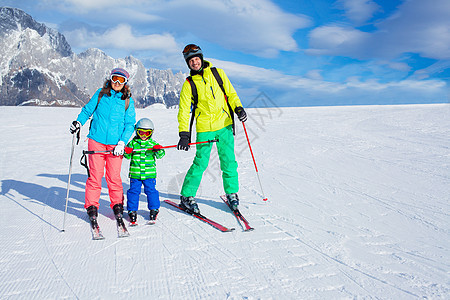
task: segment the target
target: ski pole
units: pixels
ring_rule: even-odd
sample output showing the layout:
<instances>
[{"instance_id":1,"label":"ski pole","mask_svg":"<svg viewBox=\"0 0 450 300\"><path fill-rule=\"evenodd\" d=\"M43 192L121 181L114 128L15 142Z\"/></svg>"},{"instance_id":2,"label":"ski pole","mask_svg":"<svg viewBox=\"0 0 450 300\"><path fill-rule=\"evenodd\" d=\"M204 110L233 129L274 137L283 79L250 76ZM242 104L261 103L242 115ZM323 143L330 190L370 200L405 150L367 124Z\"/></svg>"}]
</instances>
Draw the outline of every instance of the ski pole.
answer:
<instances>
[{"instance_id":1,"label":"ski pole","mask_svg":"<svg viewBox=\"0 0 450 300\"><path fill-rule=\"evenodd\" d=\"M74 133L73 135L71 151L69 169L69 173L67 187L66 199L64 216L63 220L63 224L62 231L63 233L65 230L65 223L67 211L69 195L70 186L72 167L73 157L75 145L75 140L76 138Z\"/></svg>"},{"instance_id":2,"label":"ski pole","mask_svg":"<svg viewBox=\"0 0 450 300\"><path fill-rule=\"evenodd\" d=\"M261 182L259 175L259 174L255 159L250 142L246 128L245 124L243 121L242 123L246 137L251 155L252 157L256 172L259 183L263 197L263 201L267 201L268 200L265 196Z\"/></svg>"},{"instance_id":3,"label":"ski pole","mask_svg":"<svg viewBox=\"0 0 450 300\"><path fill-rule=\"evenodd\" d=\"M80 164L84 167L86 168L87 173L88 177L90 177L90 173L88 165L87 158L86 154L97 154L102 153L106 154L108 153L112 153L112 150L95 151L93 150L83 150L82 155L80 159Z\"/></svg>"},{"instance_id":4,"label":"ski pole","mask_svg":"<svg viewBox=\"0 0 450 300\"><path fill-rule=\"evenodd\" d=\"M106 153L111 153L112 151L110 150L98 151L88 150L90 151L86 150L83 150L83 155L88 154Z\"/></svg>"},{"instance_id":5,"label":"ski pole","mask_svg":"<svg viewBox=\"0 0 450 300\"><path fill-rule=\"evenodd\" d=\"M152 148L140 149L134 150L134 149L129 147L125 147L125 153L129 154L133 152L138 152L150 150L153 150L153 146ZM206 141L189 143L189 145L194 145L207 143L218 142L218 139L214 139L216 140L210 140ZM169 146L161 146L160 150L161 149L164 149L177 147L177 145L171 145Z\"/></svg>"}]
</instances>

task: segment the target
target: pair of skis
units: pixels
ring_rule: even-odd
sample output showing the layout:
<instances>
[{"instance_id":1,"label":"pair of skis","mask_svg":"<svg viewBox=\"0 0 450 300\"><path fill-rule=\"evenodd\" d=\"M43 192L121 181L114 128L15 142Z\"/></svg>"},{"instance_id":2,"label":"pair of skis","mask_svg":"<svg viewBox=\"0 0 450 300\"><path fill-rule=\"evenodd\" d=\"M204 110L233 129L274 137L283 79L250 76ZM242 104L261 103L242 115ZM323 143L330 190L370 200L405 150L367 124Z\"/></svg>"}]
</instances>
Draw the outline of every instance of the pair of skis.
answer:
<instances>
[{"instance_id":1,"label":"pair of skis","mask_svg":"<svg viewBox=\"0 0 450 300\"><path fill-rule=\"evenodd\" d=\"M204 222L223 232L230 232L236 229L234 228L228 228L213 220L199 213L197 214L180 206L176 203L170 200L164 200L164 202L169 204L183 211ZM245 218L238 209L232 210L227 198L224 194L223 196L219 196L229 208L234 215L245 231L250 231L254 229ZM130 235L121 216L120 218L116 218L116 222L118 234L119 238L131 236ZM93 222L91 219L91 226L92 236L94 240L101 240L105 239L105 238L101 231L96 219ZM133 223L129 226L136 226L138 223ZM148 224L151 225L155 223L150 221Z\"/></svg>"},{"instance_id":2,"label":"pair of skis","mask_svg":"<svg viewBox=\"0 0 450 300\"><path fill-rule=\"evenodd\" d=\"M150 220L145 223L147 225L152 225L156 224L156 219L154 220ZM138 226L138 225L137 221L133 222L130 221L130 226L133 227Z\"/></svg>"},{"instance_id":3,"label":"pair of skis","mask_svg":"<svg viewBox=\"0 0 450 300\"><path fill-rule=\"evenodd\" d=\"M164 200L164 202L169 204L183 211L204 222L223 232L229 232L235 230L235 228L228 228L224 226L219 223L214 221L207 217L199 213L198 214L186 209L185 208L180 206L176 203L170 200ZM232 212L245 231L250 231L255 229L251 227L249 223L240 212L238 209L234 210L232 210L226 197L224 195L219 197L225 202Z\"/></svg>"},{"instance_id":4,"label":"pair of skis","mask_svg":"<svg viewBox=\"0 0 450 300\"><path fill-rule=\"evenodd\" d=\"M93 240L101 240L105 239L105 238L101 231L97 221L95 218L94 220L90 220L92 236ZM130 234L127 229L124 222L122 217L117 217L116 220L117 229L118 233L118 237L121 238L130 236Z\"/></svg>"},{"instance_id":5,"label":"pair of skis","mask_svg":"<svg viewBox=\"0 0 450 300\"><path fill-rule=\"evenodd\" d=\"M130 234L128 231L124 221L122 217L118 217L120 218L116 218L116 222L118 234L118 237L121 238L130 236ZM102 233L98 224L97 219L93 219L95 220L91 220L91 226L92 238L95 240L101 240L105 239L104 235ZM156 220L151 220L146 223L148 225L154 225L156 222ZM137 222L130 222L130 226L138 226Z\"/></svg>"}]
</instances>

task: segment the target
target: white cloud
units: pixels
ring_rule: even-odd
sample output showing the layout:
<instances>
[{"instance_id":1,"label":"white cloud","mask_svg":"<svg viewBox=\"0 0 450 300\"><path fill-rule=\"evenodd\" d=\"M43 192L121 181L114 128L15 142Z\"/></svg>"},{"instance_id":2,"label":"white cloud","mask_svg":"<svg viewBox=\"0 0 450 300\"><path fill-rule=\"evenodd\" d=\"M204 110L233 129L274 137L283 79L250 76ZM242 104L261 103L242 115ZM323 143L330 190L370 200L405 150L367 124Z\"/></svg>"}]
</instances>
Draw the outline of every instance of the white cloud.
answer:
<instances>
[{"instance_id":1,"label":"white cloud","mask_svg":"<svg viewBox=\"0 0 450 300\"><path fill-rule=\"evenodd\" d=\"M287 75L277 70L272 70L230 62L211 59L212 63L225 70L228 76L232 80L248 81L261 86L263 89L266 88L284 90L301 90L306 93L326 95L328 97L338 97L348 93L356 89L361 93L369 93L373 91L403 90L409 93L416 91L423 93L438 93L447 88L446 82L439 80L418 80L414 79L394 80L388 82L384 82L374 79L361 80L356 77L349 77L345 82L334 82L323 80L319 75L314 78L310 78L299 76Z\"/></svg>"},{"instance_id":2,"label":"white cloud","mask_svg":"<svg viewBox=\"0 0 450 300\"><path fill-rule=\"evenodd\" d=\"M381 60L383 61L378 61L378 64L387 66L388 67L393 70L396 70L404 72L408 72L412 69L411 68L408 64L400 62L390 61L385 61Z\"/></svg>"},{"instance_id":3,"label":"white cloud","mask_svg":"<svg viewBox=\"0 0 450 300\"><path fill-rule=\"evenodd\" d=\"M316 80L323 80L323 76L321 74L322 70L314 69L310 70L309 70L305 76L305 77Z\"/></svg>"},{"instance_id":4,"label":"white cloud","mask_svg":"<svg viewBox=\"0 0 450 300\"><path fill-rule=\"evenodd\" d=\"M428 1L413 0L404 2L399 8L398 12L390 18L383 21L378 24L379 31L375 34L373 43L381 42L381 46L397 55L400 53L409 52L417 53L425 57L440 59L450 59L450 1L446 0L438 0Z\"/></svg>"},{"instance_id":5,"label":"white cloud","mask_svg":"<svg viewBox=\"0 0 450 300\"><path fill-rule=\"evenodd\" d=\"M411 75L411 79L425 79L430 77L436 74L438 74L446 70L450 69L450 60L445 60L447 61L439 61L423 69L417 70L415 71L413 75Z\"/></svg>"},{"instance_id":6,"label":"white cloud","mask_svg":"<svg viewBox=\"0 0 450 300\"><path fill-rule=\"evenodd\" d=\"M44 0L48 5L52 5L54 7L58 7L65 10L71 11L76 14L83 14L88 13L94 11L99 12L99 10L106 11L110 9L115 10L120 12L123 8L128 7L132 7L147 2L148 5L150 1L140 0Z\"/></svg>"},{"instance_id":7,"label":"white cloud","mask_svg":"<svg viewBox=\"0 0 450 300\"><path fill-rule=\"evenodd\" d=\"M317 92L322 90L330 92L342 89L341 84L297 76L287 75L278 70L268 69L231 62L215 60L216 59L209 59L213 64L225 70L228 76L239 80L251 82L265 86L269 88L284 89L303 89Z\"/></svg>"},{"instance_id":8,"label":"white cloud","mask_svg":"<svg viewBox=\"0 0 450 300\"><path fill-rule=\"evenodd\" d=\"M316 28L309 33L309 43L310 49L306 50L306 53L314 55L339 55L348 56L358 55L358 52L367 42L370 37L370 34L347 26L335 25L328 26L323 26Z\"/></svg>"},{"instance_id":9,"label":"white cloud","mask_svg":"<svg viewBox=\"0 0 450 300\"><path fill-rule=\"evenodd\" d=\"M398 57L404 53L417 53L424 57L436 59L450 59L450 1L444 0L423 1L419 0L410 0L403 3L395 14L376 24L377 30L373 32L364 32L348 26L340 25L326 25L313 29L309 36L309 48L307 53L312 54L346 56L359 59L375 58L384 59L392 59Z\"/></svg>"},{"instance_id":10,"label":"white cloud","mask_svg":"<svg viewBox=\"0 0 450 300\"><path fill-rule=\"evenodd\" d=\"M345 14L347 18L358 25L363 23L367 21L372 18L374 13L378 11L380 8L374 1L370 0L338 0L337 3L338 7L343 7L341 8L345 10Z\"/></svg>"},{"instance_id":11,"label":"white cloud","mask_svg":"<svg viewBox=\"0 0 450 300\"><path fill-rule=\"evenodd\" d=\"M173 36L169 34L155 34L139 36L134 35L131 29L131 26L124 24L119 24L119 25L101 34L90 31L88 31L84 28L66 32L64 34L70 43L76 47L85 48L108 48L123 49L131 51L138 50L155 50L167 52L176 52L179 48Z\"/></svg>"},{"instance_id":12,"label":"white cloud","mask_svg":"<svg viewBox=\"0 0 450 300\"><path fill-rule=\"evenodd\" d=\"M217 43L230 48L241 49L258 55L270 57L275 55L280 51L298 51L298 46L292 35L299 29L310 25L310 20L305 17L284 12L270 1L262 0L252 0L242 1L238 0L224 1L207 1L210 2L216 2L215 8L221 6L220 11L214 9L206 13L213 17L213 22L219 22L222 28L217 35Z\"/></svg>"},{"instance_id":13,"label":"white cloud","mask_svg":"<svg viewBox=\"0 0 450 300\"><path fill-rule=\"evenodd\" d=\"M159 30L168 31L180 37L194 37L194 39L201 40L220 45L225 48L266 57L274 57L281 51L298 51L298 45L293 36L296 31L311 25L311 21L308 17L283 11L270 0L224 0L174 0L170 1L158 0L149 1L139 0L124 1L112 0L45 0L62 9L69 10L74 14L80 14L93 20L100 19L103 24L110 22L128 23L143 28L147 25L154 33Z\"/></svg>"}]
</instances>

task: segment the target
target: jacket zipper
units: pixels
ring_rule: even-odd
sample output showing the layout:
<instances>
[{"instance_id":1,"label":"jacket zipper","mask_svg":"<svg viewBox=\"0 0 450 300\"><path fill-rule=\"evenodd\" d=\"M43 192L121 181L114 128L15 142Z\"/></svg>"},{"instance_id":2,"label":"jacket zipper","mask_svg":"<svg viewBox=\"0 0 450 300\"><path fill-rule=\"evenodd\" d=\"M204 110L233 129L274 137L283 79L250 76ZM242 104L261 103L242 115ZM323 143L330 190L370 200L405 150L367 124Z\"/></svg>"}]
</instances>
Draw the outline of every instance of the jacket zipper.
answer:
<instances>
[{"instance_id":1,"label":"jacket zipper","mask_svg":"<svg viewBox=\"0 0 450 300\"><path fill-rule=\"evenodd\" d=\"M215 97L212 86L210 85L211 92L214 99L215 99ZM202 78L205 85L206 85L206 82L204 78L204 75L202 75Z\"/></svg>"}]
</instances>

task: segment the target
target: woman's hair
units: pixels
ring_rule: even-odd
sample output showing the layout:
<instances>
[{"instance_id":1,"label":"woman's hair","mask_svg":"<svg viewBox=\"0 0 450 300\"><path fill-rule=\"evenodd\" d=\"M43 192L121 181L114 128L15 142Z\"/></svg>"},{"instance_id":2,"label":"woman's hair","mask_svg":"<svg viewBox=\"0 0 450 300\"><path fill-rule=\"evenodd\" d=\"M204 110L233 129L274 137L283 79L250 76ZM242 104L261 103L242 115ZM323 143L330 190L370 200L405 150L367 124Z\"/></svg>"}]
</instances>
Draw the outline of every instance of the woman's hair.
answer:
<instances>
[{"instance_id":1,"label":"woman's hair","mask_svg":"<svg viewBox=\"0 0 450 300\"><path fill-rule=\"evenodd\" d=\"M110 79L107 79L104 83L101 91L100 92L101 95L106 95L111 96L111 83ZM128 98L131 98L131 92L130 87L126 84L125 84L120 92L122 92L122 94L121 99L124 100Z\"/></svg>"}]
</instances>

